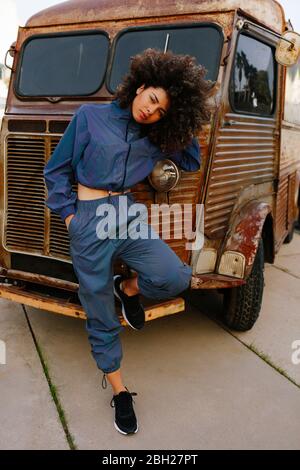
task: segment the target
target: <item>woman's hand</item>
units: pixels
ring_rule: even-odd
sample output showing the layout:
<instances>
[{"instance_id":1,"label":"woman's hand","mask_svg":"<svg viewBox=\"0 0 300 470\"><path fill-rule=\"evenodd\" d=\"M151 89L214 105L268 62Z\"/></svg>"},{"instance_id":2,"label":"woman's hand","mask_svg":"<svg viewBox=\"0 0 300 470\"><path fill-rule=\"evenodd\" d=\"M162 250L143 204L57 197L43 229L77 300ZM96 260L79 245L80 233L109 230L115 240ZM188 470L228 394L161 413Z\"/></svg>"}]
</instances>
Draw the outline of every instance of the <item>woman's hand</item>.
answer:
<instances>
[{"instance_id":1,"label":"woman's hand","mask_svg":"<svg viewBox=\"0 0 300 470\"><path fill-rule=\"evenodd\" d=\"M70 222L74 216L76 214L71 214L65 218L65 222L67 227L67 231L70 223Z\"/></svg>"}]
</instances>

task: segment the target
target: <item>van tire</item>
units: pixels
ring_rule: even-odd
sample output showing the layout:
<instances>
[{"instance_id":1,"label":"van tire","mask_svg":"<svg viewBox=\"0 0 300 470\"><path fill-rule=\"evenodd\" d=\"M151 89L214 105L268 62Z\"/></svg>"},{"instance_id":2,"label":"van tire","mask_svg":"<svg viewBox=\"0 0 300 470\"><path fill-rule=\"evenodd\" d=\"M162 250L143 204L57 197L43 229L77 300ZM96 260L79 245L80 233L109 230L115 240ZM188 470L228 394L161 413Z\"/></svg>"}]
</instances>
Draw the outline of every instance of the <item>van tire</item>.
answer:
<instances>
[{"instance_id":1,"label":"van tire","mask_svg":"<svg viewBox=\"0 0 300 470\"><path fill-rule=\"evenodd\" d=\"M237 331L247 331L251 329L255 323L259 315L261 308L264 286L264 252L262 239L260 240L252 269L251 273L247 279L247 283L241 286L225 290L224 294L223 311L223 322L230 328Z\"/></svg>"},{"instance_id":2,"label":"van tire","mask_svg":"<svg viewBox=\"0 0 300 470\"><path fill-rule=\"evenodd\" d=\"M293 224L291 229L289 233L287 235L284 240L284 244L288 244L289 243L293 240L294 232L294 224Z\"/></svg>"}]
</instances>

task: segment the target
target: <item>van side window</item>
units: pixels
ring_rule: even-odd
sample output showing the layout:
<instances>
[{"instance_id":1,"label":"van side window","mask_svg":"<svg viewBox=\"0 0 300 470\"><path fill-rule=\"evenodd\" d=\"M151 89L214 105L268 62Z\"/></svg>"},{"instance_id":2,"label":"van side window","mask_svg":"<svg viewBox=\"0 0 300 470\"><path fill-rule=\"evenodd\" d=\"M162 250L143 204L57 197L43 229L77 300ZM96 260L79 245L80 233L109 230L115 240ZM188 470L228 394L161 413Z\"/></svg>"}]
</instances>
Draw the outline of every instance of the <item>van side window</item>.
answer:
<instances>
[{"instance_id":1,"label":"van side window","mask_svg":"<svg viewBox=\"0 0 300 470\"><path fill-rule=\"evenodd\" d=\"M275 69L274 50L269 46L249 36L240 34L236 51L233 71L231 79L230 96L233 109L238 112L243 112L256 114L271 115L274 109L275 95L275 87L274 83L275 73Z\"/></svg>"}]
</instances>

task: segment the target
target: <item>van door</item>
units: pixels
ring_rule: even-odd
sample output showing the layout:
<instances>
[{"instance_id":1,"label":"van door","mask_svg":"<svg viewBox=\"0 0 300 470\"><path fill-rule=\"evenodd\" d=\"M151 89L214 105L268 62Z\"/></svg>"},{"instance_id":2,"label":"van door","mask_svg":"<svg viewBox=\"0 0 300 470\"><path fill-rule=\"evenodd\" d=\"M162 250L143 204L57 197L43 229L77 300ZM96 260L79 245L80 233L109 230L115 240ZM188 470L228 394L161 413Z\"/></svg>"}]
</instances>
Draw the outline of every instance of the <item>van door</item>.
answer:
<instances>
[{"instance_id":1,"label":"van door","mask_svg":"<svg viewBox=\"0 0 300 470\"><path fill-rule=\"evenodd\" d=\"M222 238L228 229L232 212L238 203L239 196L243 193L245 198L250 197L250 188L256 188L267 183L269 187L276 178L279 154L278 113L278 107L276 103L277 64L275 60L275 46L262 38L258 39L255 35L241 30L238 35L231 68L228 72L229 76L229 85L228 94L225 98L225 112L216 136L216 145L214 151L206 200L205 233L211 238Z\"/></svg>"}]
</instances>

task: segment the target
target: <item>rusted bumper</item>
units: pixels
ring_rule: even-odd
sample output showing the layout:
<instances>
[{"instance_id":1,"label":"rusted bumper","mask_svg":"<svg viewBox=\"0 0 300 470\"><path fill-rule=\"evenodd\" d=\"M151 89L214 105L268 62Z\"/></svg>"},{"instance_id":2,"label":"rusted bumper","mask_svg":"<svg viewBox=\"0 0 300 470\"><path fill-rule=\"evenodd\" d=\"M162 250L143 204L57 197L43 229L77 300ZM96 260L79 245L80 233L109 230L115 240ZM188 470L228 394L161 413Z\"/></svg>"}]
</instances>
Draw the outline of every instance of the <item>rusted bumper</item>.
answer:
<instances>
[{"instance_id":1,"label":"rusted bumper","mask_svg":"<svg viewBox=\"0 0 300 470\"><path fill-rule=\"evenodd\" d=\"M45 276L37 276L20 271L5 270L6 275L10 274L10 278L6 277L6 282L0 282L0 297L19 303L55 313L82 319L87 319L83 308L80 304L70 300L78 288L77 284L65 281L57 282L57 279L49 278ZM212 289L236 287L245 283L245 281L237 278L215 274L192 275L191 286L192 289ZM176 313L185 311L185 300L180 297L171 300L150 304L148 300L143 298L143 304L145 308L146 321L152 320ZM66 293L66 298L61 298L46 291L52 288L56 288L55 293L62 292ZM117 303L116 308L122 325L126 326ZM46 289L42 292L36 292L37 285L43 285ZM21 281L21 285L13 285L19 281Z\"/></svg>"},{"instance_id":2,"label":"rusted bumper","mask_svg":"<svg viewBox=\"0 0 300 470\"><path fill-rule=\"evenodd\" d=\"M50 311L54 313L61 314L78 318L85 319L86 317L85 313L81 305L69 302L66 300L61 299L31 292L22 287L14 287L16 286L2 284L0 287L0 297L16 302L37 308ZM185 301L181 298L178 298L153 305L145 305L146 322L148 321L168 315L181 312L185 310ZM120 312L117 307L117 312L119 316L121 324L127 326Z\"/></svg>"},{"instance_id":3,"label":"rusted bumper","mask_svg":"<svg viewBox=\"0 0 300 470\"><path fill-rule=\"evenodd\" d=\"M212 274L202 274L196 275L196 274L192 276L191 285L191 289L214 289L227 288L236 287L245 284L247 281L233 277L216 274Z\"/></svg>"}]
</instances>

